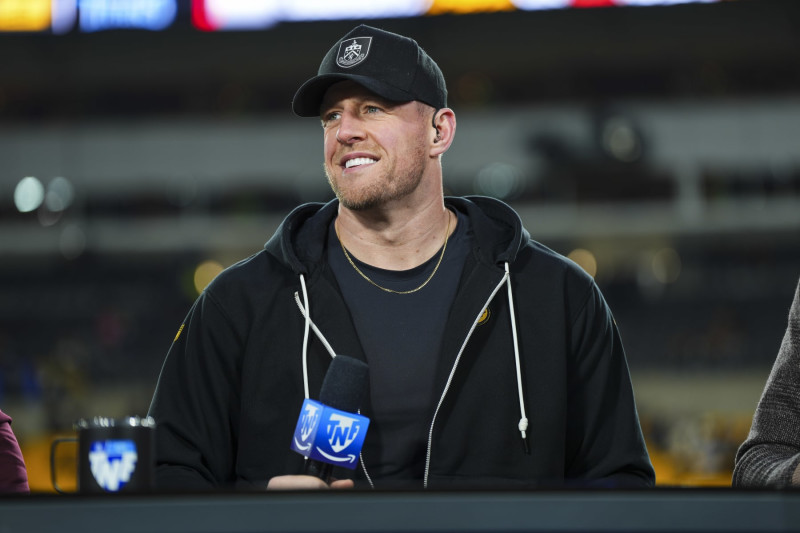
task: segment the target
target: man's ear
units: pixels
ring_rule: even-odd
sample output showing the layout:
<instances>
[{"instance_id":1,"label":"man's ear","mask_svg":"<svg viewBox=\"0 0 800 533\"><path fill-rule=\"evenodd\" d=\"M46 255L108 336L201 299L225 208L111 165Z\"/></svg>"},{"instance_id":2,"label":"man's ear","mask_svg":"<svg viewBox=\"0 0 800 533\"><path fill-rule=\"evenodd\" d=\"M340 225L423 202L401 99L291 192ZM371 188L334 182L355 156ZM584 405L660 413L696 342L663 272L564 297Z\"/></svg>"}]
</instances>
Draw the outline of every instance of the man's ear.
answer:
<instances>
[{"instance_id":1,"label":"man's ear","mask_svg":"<svg viewBox=\"0 0 800 533\"><path fill-rule=\"evenodd\" d=\"M452 143L454 138L456 127L456 119L453 110L448 107L437 110L433 118L433 125L434 131L431 132L431 155L436 156L440 155L447 151Z\"/></svg>"}]
</instances>

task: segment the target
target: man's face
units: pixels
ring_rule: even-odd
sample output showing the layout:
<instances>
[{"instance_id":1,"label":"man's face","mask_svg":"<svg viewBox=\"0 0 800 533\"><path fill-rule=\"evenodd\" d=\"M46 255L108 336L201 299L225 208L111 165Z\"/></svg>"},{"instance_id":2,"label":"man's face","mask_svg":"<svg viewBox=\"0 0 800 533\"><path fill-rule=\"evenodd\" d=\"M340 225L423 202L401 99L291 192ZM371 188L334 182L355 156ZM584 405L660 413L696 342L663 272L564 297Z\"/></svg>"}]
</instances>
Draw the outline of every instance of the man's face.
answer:
<instances>
[{"instance_id":1,"label":"man's face","mask_svg":"<svg viewBox=\"0 0 800 533\"><path fill-rule=\"evenodd\" d=\"M385 205L390 202L403 199L416 190L423 177L431 159L428 152L428 139L431 128L432 108L416 102L400 103L387 101L354 82L344 81L334 85L327 91L321 107L321 117L324 133L324 167L329 182L341 204L350 210L363 210Z\"/></svg>"}]
</instances>

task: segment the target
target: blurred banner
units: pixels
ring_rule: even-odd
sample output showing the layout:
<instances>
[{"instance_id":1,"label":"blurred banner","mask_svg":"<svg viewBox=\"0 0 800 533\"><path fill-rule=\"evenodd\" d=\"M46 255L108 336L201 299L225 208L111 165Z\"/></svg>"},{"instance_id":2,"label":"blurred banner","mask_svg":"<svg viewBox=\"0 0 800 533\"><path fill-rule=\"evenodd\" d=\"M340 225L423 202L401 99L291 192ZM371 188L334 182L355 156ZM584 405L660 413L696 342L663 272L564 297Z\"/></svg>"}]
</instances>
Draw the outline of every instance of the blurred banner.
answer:
<instances>
[{"instance_id":1,"label":"blurred banner","mask_svg":"<svg viewBox=\"0 0 800 533\"><path fill-rule=\"evenodd\" d=\"M50 32L60 34L76 29L81 32L121 29L132 29L158 31L190 22L197 30L208 31L231 30L264 30L282 22L293 22L352 19L377 19L447 14L485 13L517 10L526 11L577 8L672 5L692 3L709 3L721 0L385 0L365 3L331 2L327 0L39 0L0 0L0 32Z\"/></svg>"}]
</instances>

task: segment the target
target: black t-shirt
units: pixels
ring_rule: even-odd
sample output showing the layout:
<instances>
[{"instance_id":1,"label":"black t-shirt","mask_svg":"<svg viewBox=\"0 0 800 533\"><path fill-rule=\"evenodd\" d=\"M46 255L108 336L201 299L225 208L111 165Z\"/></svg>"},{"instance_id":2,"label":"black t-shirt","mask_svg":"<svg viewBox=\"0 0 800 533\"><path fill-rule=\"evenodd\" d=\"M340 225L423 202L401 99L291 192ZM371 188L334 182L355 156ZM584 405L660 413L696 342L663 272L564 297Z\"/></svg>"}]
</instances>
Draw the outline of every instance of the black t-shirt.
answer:
<instances>
[{"instance_id":1,"label":"black t-shirt","mask_svg":"<svg viewBox=\"0 0 800 533\"><path fill-rule=\"evenodd\" d=\"M390 480L400 483L404 480L414 480L423 478L430 415L438 398L438 392L433 390L433 382L444 328L456 293L466 257L469 253L472 234L467 217L459 212L457 228L449 239L439 269L427 285L418 291L408 294L389 293L370 284L348 262L336 235L333 223L329 227L328 248L329 264L341 288L369 365L371 399L372 407L370 431L380 435L379 457L367 456L370 475L375 479ZM426 262L410 270L394 271L376 268L361 262L350 254L354 262L363 273L380 286L399 291L411 290L422 284L435 268L441 253L441 249Z\"/></svg>"}]
</instances>

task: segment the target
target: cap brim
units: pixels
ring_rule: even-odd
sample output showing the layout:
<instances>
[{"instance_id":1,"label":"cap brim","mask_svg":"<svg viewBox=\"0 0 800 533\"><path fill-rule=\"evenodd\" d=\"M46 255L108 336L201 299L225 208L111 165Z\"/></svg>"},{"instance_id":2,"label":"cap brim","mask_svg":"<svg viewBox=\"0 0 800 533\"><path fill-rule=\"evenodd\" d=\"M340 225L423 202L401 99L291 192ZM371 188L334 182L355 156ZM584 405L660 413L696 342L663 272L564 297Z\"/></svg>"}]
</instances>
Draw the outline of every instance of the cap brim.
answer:
<instances>
[{"instance_id":1,"label":"cap brim","mask_svg":"<svg viewBox=\"0 0 800 533\"><path fill-rule=\"evenodd\" d=\"M337 73L319 75L306 81L295 93L292 103L292 108L295 114L301 117L315 117L320 115L320 108L325 94L332 85L340 81L351 80L386 99L399 102L407 102L415 99L407 92L370 77L351 74Z\"/></svg>"}]
</instances>

